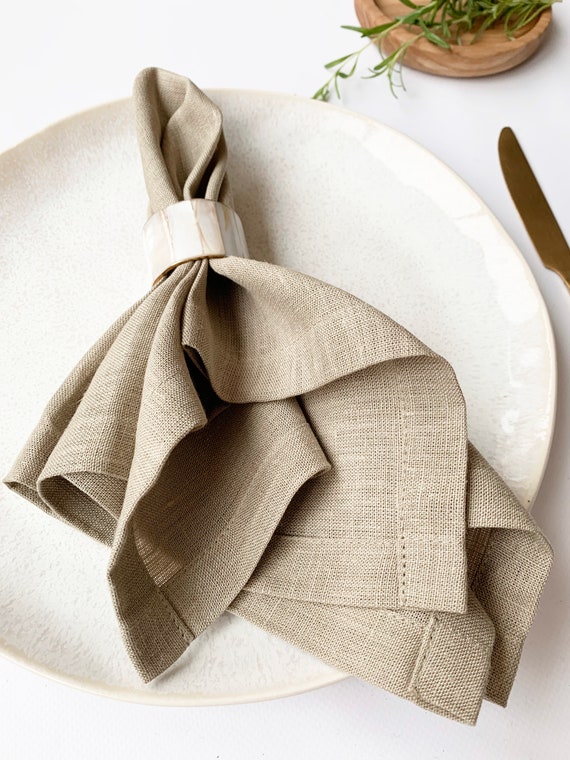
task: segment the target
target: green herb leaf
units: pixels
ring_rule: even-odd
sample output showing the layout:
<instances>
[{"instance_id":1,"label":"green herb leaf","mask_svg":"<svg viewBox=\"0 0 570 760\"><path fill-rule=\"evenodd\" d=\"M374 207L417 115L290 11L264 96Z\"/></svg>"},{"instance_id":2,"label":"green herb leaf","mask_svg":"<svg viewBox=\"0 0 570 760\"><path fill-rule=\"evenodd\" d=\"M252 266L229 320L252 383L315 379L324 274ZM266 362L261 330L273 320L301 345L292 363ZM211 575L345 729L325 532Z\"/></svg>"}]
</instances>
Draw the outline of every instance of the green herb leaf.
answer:
<instances>
[{"instance_id":1,"label":"green herb leaf","mask_svg":"<svg viewBox=\"0 0 570 760\"><path fill-rule=\"evenodd\" d=\"M340 28L352 31L359 32L362 37L370 37L377 36L384 33L388 30L397 25L399 21L395 20L375 27L367 28L358 27L352 26L343 26Z\"/></svg>"},{"instance_id":2,"label":"green herb leaf","mask_svg":"<svg viewBox=\"0 0 570 760\"><path fill-rule=\"evenodd\" d=\"M450 49L450 44L441 36L432 30L428 28L424 21L420 21L419 26L423 33L423 37L430 42L442 48L446 49Z\"/></svg>"},{"instance_id":3,"label":"green herb leaf","mask_svg":"<svg viewBox=\"0 0 570 760\"><path fill-rule=\"evenodd\" d=\"M349 59L354 55L354 53L350 53L328 63L324 65L326 69L330 69L340 65Z\"/></svg>"},{"instance_id":4,"label":"green herb leaf","mask_svg":"<svg viewBox=\"0 0 570 760\"><path fill-rule=\"evenodd\" d=\"M435 46L450 50L451 45L474 44L490 27L501 28L506 38L511 39L524 27L533 21L545 10L561 0L429 0L424 4L419 4L413 0L401 0L402 5L410 11L386 23L370 28L358 26L343 26L342 28L359 34L367 42L362 48L327 63L324 68L332 74L312 97L318 100L328 100L332 89L340 96L339 81L348 79L354 75L362 53L372 44L380 47L383 39L387 37L397 28L404 27L417 32L412 38L397 46L391 54L383 57L380 62L368 70L367 79L386 74L393 95L397 86L404 89L402 74L402 64L409 48L419 39L424 39ZM472 34L469 40L463 39L466 33Z\"/></svg>"}]
</instances>

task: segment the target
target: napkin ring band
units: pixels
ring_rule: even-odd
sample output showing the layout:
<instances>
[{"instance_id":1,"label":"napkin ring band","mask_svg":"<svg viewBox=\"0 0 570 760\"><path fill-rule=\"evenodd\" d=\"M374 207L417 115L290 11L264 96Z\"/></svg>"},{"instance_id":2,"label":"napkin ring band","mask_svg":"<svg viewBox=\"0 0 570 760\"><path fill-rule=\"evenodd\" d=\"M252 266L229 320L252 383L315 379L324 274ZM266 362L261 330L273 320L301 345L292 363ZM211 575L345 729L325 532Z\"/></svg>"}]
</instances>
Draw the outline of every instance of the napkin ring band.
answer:
<instances>
[{"instance_id":1,"label":"napkin ring band","mask_svg":"<svg viewBox=\"0 0 570 760\"><path fill-rule=\"evenodd\" d=\"M205 199L194 199L173 204L153 214L143 227L143 241L153 285L174 268L182 263L207 258L217 258L228 256L248 257L248 251L242 224L238 215L230 208L219 202Z\"/></svg>"}]
</instances>

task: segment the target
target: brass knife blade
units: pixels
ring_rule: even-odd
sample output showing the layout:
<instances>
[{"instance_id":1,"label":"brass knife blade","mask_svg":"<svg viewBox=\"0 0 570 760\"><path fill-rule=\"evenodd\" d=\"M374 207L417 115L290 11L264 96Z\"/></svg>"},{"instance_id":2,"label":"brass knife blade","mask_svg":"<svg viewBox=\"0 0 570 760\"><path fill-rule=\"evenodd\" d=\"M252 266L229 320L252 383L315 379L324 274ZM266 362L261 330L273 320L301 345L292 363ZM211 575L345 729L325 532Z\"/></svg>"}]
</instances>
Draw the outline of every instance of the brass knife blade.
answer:
<instances>
[{"instance_id":1,"label":"brass knife blade","mask_svg":"<svg viewBox=\"0 0 570 760\"><path fill-rule=\"evenodd\" d=\"M499 154L502 171L511 196L526 228L544 265L559 274L570 290L570 249L555 217L511 128L504 127L499 138Z\"/></svg>"}]
</instances>

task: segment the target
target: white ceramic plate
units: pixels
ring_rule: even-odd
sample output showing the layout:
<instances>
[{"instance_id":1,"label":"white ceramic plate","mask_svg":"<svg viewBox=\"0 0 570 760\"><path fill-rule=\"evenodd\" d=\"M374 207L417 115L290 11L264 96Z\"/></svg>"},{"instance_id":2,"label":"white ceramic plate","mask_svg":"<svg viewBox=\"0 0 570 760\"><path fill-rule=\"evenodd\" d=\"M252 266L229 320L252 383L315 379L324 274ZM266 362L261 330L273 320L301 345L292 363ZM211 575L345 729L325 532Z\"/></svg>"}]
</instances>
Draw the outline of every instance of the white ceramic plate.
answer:
<instances>
[{"instance_id":1,"label":"white ceramic plate","mask_svg":"<svg viewBox=\"0 0 570 760\"><path fill-rule=\"evenodd\" d=\"M549 319L539 291L520 253L478 197L442 163L406 137L372 121L337 108L289 96L241 91L213 91L212 96L222 107L230 156L229 174L252 256L295 268L349 290L401 322L454 365L466 397L471 438L527 506L531 505L545 467L553 425L555 390L555 354ZM146 218L146 195L137 150L129 101L104 106L59 123L0 157L0 304L2 323L0 398L3 419L0 472L4 474L59 383L102 330L148 288L139 232ZM123 647L106 583L107 550L2 488L0 510L0 651L30 667L83 688L121 698L163 704L203 704L241 702L303 691L342 678L340 673L228 613L199 638L170 670L147 686L141 684Z\"/></svg>"}]
</instances>

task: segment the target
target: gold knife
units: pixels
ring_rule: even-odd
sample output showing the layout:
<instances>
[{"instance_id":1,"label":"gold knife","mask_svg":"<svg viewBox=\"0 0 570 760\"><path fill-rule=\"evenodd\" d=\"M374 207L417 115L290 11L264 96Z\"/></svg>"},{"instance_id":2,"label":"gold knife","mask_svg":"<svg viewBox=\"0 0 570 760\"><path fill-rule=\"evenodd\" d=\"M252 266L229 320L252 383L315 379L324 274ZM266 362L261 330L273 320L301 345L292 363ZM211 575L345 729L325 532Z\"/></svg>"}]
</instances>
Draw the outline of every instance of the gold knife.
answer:
<instances>
[{"instance_id":1,"label":"gold knife","mask_svg":"<svg viewBox=\"0 0 570 760\"><path fill-rule=\"evenodd\" d=\"M509 127L504 127L499 138L499 154L502 171L512 198L526 228L544 265L558 274L570 290L570 248L519 144L515 135Z\"/></svg>"}]
</instances>

